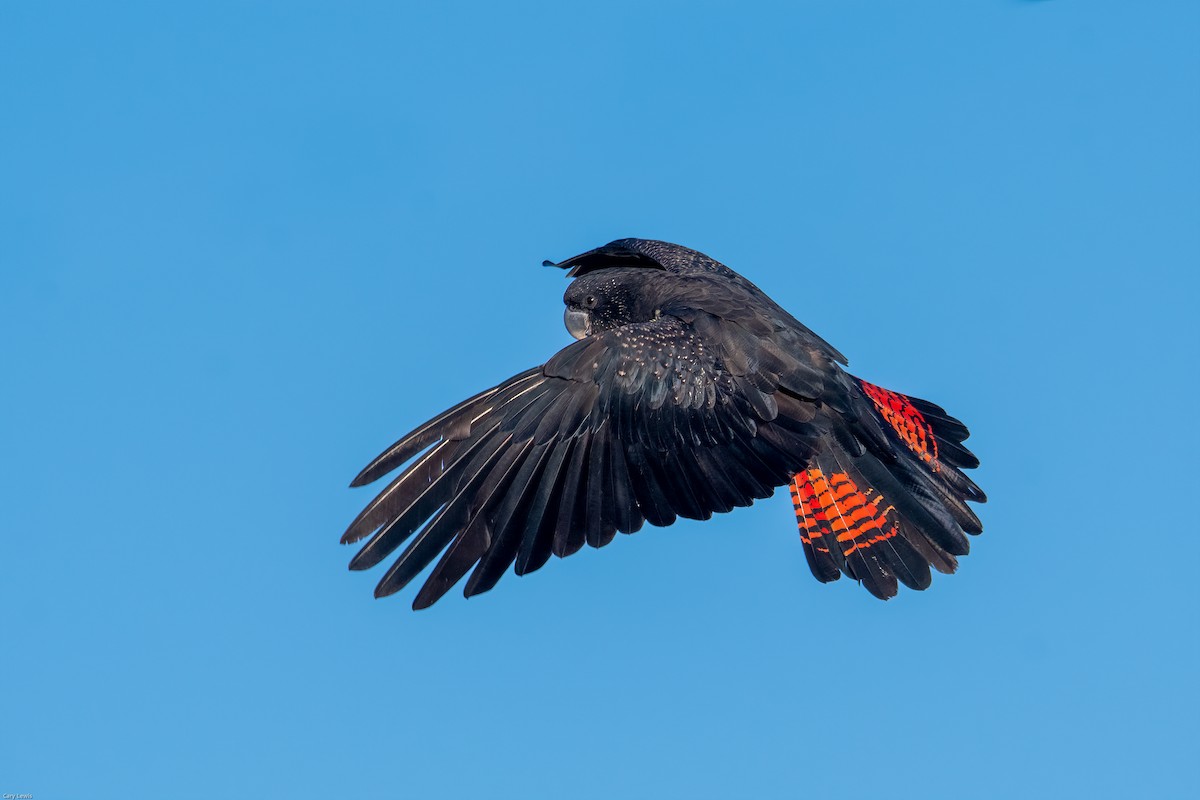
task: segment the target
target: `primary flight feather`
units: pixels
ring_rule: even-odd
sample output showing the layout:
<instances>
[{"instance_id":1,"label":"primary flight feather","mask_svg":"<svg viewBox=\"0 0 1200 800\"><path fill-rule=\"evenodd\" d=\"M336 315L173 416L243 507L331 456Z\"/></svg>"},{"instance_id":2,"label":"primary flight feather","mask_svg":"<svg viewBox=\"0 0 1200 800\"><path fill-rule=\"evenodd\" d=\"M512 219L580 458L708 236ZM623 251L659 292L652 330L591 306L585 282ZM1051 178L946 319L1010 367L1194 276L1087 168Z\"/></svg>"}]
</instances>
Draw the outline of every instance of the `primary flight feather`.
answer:
<instances>
[{"instance_id":1,"label":"primary flight feather","mask_svg":"<svg viewBox=\"0 0 1200 800\"><path fill-rule=\"evenodd\" d=\"M370 463L350 485L361 487L404 465L399 475L358 515L342 537L343 544L367 540L349 566L355 570L374 567L405 546L375 588L376 597L397 593L437 559L412 606L426 609L469 573L463 593L468 597L491 589L510 566L522 575L587 546L599 547L644 525L669 526L678 517L701 519L771 496L777 487L789 485L805 556L815 577L826 583L846 574L881 599L896 595L899 583L918 590L930 586L932 569L952 573L981 524L966 502L985 502L986 496L963 472L979 462L963 445L968 429L938 406L864 382L844 371L845 358L742 276L700 252L658 240L622 239L557 264L573 279L564 296L566 329L577 339L549 360L449 409L403 437Z\"/></svg>"}]
</instances>

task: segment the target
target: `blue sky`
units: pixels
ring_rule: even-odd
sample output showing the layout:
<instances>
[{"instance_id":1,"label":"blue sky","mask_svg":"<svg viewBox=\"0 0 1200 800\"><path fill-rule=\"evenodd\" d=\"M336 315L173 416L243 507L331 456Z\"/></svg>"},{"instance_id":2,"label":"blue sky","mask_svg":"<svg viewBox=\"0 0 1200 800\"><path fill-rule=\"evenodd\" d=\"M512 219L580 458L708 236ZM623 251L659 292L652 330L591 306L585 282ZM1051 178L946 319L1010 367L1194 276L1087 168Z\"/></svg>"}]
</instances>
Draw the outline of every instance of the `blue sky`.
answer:
<instances>
[{"instance_id":1,"label":"blue sky","mask_svg":"<svg viewBox=\"0 0 1200 800\"><path fill-rule=\"evenodd\" d=\"M0 330L6 373L0 440L0 617L5 641L0 702L0 791L57 797L924 797L1182 797L1194 789L1198 705L1196 454L1197 274L1200 258L1200 10L1194 2L935 0L845 2L629 4L5 3L0 17ZM569 340L561 322L562 274L537 266L625 235L669 239L706 251L744 273L848 355L856 375L942 404L969 423L990 503L981 510L986 529L958 574L883 605L846 581L823 587L808 575L786 494L711 521L645 530L465 601L457 593L420 615L402 598L371 599L379 573L351 574L338 535L371 494L345 485L382 447L435 412L550 355Z\"/></svg>"}]
</instances>

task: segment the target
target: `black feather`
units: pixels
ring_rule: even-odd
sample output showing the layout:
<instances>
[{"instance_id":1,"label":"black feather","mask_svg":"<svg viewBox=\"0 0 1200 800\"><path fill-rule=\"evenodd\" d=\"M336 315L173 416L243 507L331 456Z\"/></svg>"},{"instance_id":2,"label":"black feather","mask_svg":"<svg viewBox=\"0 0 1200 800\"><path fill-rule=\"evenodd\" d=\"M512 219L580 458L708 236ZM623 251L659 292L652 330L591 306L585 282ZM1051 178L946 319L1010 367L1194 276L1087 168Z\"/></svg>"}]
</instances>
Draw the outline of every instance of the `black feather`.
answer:
<instances>
[{"instance_id":1,"label":"black feather","mask_svg":"<svg viewBox=\"0 0 1200 800\"><path fill-rule=\"evenodd\" d=\"M552 545L561 497L561 488L565 480L566 470L565 466L576 443L575 439L556 441L548 458L527 514L515 565L516 574L521 575L537 570L547 562L552 552Z\"/></svg>"},{"instance_id":2,"label":"black feather","mask_svg":"<svg viewBox=\"0 0 1200 800\"><path fill-rule=\"evenodd\" d=\"M551 550L554 555L564 557L578 551L584 545L586 531L581 523L586 513L586 467L590 446L590 434L585 433L579 437L575 443L563 482L558 491L560 499L557 522L554 531Z\"/></svg>"},{"instance_id":3,"label":"black feather","mask_svg":"<svg viewBox=\"0 0 1200 800\"><path fill-rule=\"evenodd\" d=\"M465 437L466 433L462 428L463 422L470 419L498 394L522 387L540 376L542 368L538 367L522 372L506 381L454 406L403 437L378 456L359 473L350 485L356 487L370 483L404 463L426 447L441 438Z\"/></svg>"},{"instance_id":4,"label":"black feather","mask_svg":"<svg viewBox=\"0 0 1200 800\"><path fill-rule=\"evenodd\" d=\"M599 548L612 541L616 533L612 503L614 492L612 480L612 460L608 426L603 426L592 434L591 440L590 459L587 475L587 494L585 516L586 535L585 540L589 546Z\"/></svg>"},{"instance_id":5,"label":"black feather","mask_svg":"<svg viewBox=\"0 0 1200 800\"><path fill-rule=\"evenodd\" d=\"M638 508L636 497L632 484L632 479L626 459L624 443L616 438L612 443L610 451L613 493L611 502L614 514L614 524L618 531L628 534L638 531L645 520Z\"/></svg>"},{"instance_id":6,"label":"black feather","mask_svg":"<svg viewBox=\"0 0 1200 800\"><path fill-rule=\"evenodd\" d=\"M536 446L523 463L520 472L514 477L502 503L496 511L491 525L493 541L490 548L479 562L464 590L464 595L471 596L490 590L515 560L526 524L529 509L535 500L538 487L547 461L553 450L549 442Z\"/></svg>"},{"instance_id":7,"label":"black feather","mask_svg":"<svg viewBox=\"0 0 1200 800\"><path fill-rule=\"evenodd\" d=\"M457 454L456 460L447 465L431 482L410 481L410 485L404 485L403 481L414 473L405 473L390 486L360 515L343 536L343 541L357 541L384 521L388 520L351 561L350 568L356 570L370 568L378 563L404 541L435 511L449 500L457 488L460 477L474 464L477 471L488 463L504 444L506 438L496 433L499 423L497 419L490 429Z\"/></svg>"},{"instance_id":8,"label":"black feather","mask_svg":"<svg viewBox=\"0 0 1200 800\"><path fill-rule=\"evenodd\" d=\"M662 527L672 524L676 518L676 514L656 476L644 446L634 444L627 448L627 461L638 506L642 514L650 524Z\"/></svg>"},{"instance_id":9,"label":"black feather","mask_svg":"<svg viewBox=\"0 0 1200 800\"><path fill-rule=\"evenodd\" d=\"M529 450L531 442L524 442L504 449L486 471L481 470L482 480L472 480L471 491L459 495L452 503L469 497L470 518L466 527L455 535L451 530L429 538L443 541L452 538L452 543L438 566L422 588L414 602L414 609L427 607L447 592L483 554L491 544L491 530L487 512L497 496L501 497ZM410 569L414 575L430 563L436 552L422 551L423 564L418 565L414 562ZM410 558L406 550L397 563Z\"/></svg>"}]
</instances>

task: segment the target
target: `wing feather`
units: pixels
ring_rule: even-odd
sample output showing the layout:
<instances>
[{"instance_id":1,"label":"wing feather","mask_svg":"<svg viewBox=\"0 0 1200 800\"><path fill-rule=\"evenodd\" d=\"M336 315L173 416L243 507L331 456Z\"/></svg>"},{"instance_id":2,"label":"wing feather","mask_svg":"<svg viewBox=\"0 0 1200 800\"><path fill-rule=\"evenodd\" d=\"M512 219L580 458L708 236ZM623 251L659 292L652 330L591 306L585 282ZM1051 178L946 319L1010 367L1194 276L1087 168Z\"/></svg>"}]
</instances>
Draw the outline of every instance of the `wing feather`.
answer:
<instances>
[{"instance_id":1,"label":"wing feather","mask_svg":"<svg viewBox=\"0 0 1200 800\"><path fill-rule=\"evenodd\" d=\"M672 316L581 339L558 353L540 370L527 370L418 427L378 457L359 477L375 478L416 458L350 525L343 540L356 542L372 534L350 565L356 569L370 568L407 543L376 589L379 597L399 591L437 560L414 602L414 609L430 606L470 572L464 591L468 597L491 589L510 566L520 575L541 568L551 555L568 556L586 545L602 548L619 532L633 533L646 522L665 527L679 517L705 519L768 496L806 462L811 452L812 408L808 401L778 391L789 366L770 352L754 353L740 328L737 371L724 365L721 342L707 341L687 322ZM710 335L720 329L709 321Z\"/></svg>"}]
</instances>

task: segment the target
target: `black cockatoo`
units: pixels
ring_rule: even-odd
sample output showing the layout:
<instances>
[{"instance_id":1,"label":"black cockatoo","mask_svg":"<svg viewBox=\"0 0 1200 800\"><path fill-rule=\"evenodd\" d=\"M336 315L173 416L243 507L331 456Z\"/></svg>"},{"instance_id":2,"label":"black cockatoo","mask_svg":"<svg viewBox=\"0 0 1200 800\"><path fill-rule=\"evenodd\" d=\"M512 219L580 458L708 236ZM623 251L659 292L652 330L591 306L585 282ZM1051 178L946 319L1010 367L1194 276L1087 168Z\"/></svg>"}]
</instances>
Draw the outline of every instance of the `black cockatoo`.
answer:
<instances>
[{"instance_id":1,"label":"black cockatoo","mask_svg":"<svg viewBox=\"0 0 1200 800\"><path fill-rule=\"evenodd\" d=\"M931 568L952 573L982 525L966 501L985 502L985 495L963 471L980 463L963 445L968 429L937 405L872 385L845 372L846 358L743 277L701 252L655 240L623 239L558 263L574 279L565 292L565 327L577 339L547 361L445 411L403 437L369 464L350 485L363 486L407 463L402 472L358 515L342 537L344 544L368 539L349 566L367 570L407 545L379 582L376 597L396 593L441 556L413 603L414 609L429 607L470 571L463 594L471 596L491 589L511 565L522 575L588 545L600 547L644 525L667 526L680 517L704 520L789 486L807 562L816 578L826 583L846 574L881 599L896 595L899 583L917 590L930 586Z\"/></svg>"}]
</instances>

